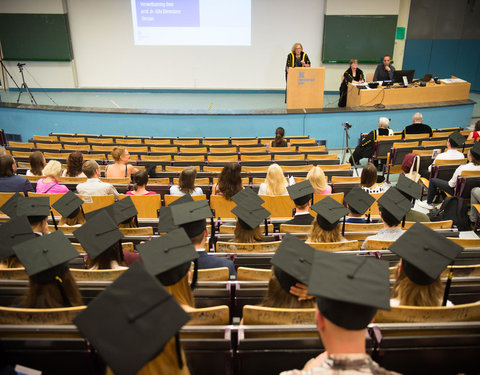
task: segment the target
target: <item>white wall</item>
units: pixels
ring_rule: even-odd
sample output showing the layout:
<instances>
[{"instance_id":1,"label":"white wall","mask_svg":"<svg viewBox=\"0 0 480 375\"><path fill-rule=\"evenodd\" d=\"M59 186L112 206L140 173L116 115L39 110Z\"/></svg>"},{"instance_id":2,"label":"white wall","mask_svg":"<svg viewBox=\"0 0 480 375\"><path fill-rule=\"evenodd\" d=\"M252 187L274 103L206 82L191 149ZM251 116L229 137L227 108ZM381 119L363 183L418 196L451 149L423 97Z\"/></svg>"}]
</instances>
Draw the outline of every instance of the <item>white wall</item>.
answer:
<instances>
[{"instance_id":1,"label":"white wall","mask_svg":"<svg viewBox=\"0 0 480 375\"><path fill-rule=\"evenodd\" d=\"M25 74L30 87L38 87L37 83L44 88L181 88L236 89L283 89L285 85L284 69L286 58L293 43L300 41L309 55L313 66L321 66L324 14L396 14L403 9L407 14L402 26L406 26L410 0L305 0L297 3L286 0L252 0L252 45L248 47L190 47L134 46L133 40L130 0L0 0L0 12L55 13L68 12L74 58L72 63L42 62L27 62L27 68L35 80ZM349 67L344 64L325 64L326 70L325 91L338 91L340 75ZM395 46L394 59L403 57L403 42ZM15 61L6 65L17 80L18 74ZM361 66L365 73L374 72L374 66Z\"/></svg>"}]
</instances>

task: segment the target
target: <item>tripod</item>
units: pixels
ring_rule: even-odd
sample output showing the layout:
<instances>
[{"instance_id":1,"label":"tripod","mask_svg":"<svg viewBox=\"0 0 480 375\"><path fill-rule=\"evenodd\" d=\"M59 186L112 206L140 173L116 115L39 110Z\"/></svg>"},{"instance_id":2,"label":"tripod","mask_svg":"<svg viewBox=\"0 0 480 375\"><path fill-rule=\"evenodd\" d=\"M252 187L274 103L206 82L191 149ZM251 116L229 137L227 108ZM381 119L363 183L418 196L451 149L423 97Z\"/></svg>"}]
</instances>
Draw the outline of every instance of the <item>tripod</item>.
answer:
<instances>
[{"instance_id":1,"label":"tripod","mask_svg":"<svg viewBox=\"0 0 480 375\"><path fill-rule=\"evenodd\" d=\"M353 157L353 153L349 145L349 141L350 137L348 132L351 127L350 123L345 123L341 125L343 125L345 133L345 144L346 146L344 154L342 160L342 164L344 164L346 159L347 151L350 155L353 163L353 166L356 172L357 176L359 176L356 163Z\"/></svg>"},{"instance_id":2,"label":"tripod","mask_svg":"<svg viewBox=\"0 0 480 375\"><path fill-rule=\"evenodd\" d=\"M19 69L22 79L22 83L20 87L19 88L19 94L17 98L17 103L19 103L20 98L24 88L26 92L27 92L30 98L31 103L37 105L37 103L32 94L27 84L26 84L23 72L23 66L26 64L22 64L18 63L17 65Z\"/></svg>"},{"instance_id":3,"label":"tripod","mask_svg":"<svg viewBox=\"0 0 480 375\"><path fill-rule=\"evenodd\" d=\"M0 57L0 64L3 69L8 75L18 89L20 90L20 88L8 70L4 64L2 59ZM6 84L6 80L4 80L4 89L5 91L7 86Z\"/></svg>"}]
</instances>

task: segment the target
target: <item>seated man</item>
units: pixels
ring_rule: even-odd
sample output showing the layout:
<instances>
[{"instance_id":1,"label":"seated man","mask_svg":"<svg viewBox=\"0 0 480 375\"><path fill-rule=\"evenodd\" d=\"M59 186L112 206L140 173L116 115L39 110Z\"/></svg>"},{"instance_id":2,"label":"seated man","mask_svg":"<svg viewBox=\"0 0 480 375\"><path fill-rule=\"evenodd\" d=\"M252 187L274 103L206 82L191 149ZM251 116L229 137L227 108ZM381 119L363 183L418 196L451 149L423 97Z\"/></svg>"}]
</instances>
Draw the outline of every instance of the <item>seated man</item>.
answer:
<instances>
[{"instance_id":1,"label":"seated man","mask_svg":"<svg viewBox=\"0 0 480 375\"><path fill-rule=\"evenodd\" d=\"M309 213L310 206L311 208L314 190L309 180L306 180L287 187L287 190L291 199L292 199L295 205L295 213L294 218L284 223L286 224L299 225L310 225L315 218Z\"/></svg>"},{"instance_id":2,"label":"seated man","mask_svg":"<svg viewBox=\"0 0 480 375\"><path fill-rule=\"evenodd\" d=\"M87 181L83 183L78 184L76 189L79 194L84 195L114 195L115 200L118 200L119 195L117 190L113 185L108 183L102 182L99 178L101 174L100 168L96 161L92 160L87 160L83 165L82 169L83 173L87 176Z\"/></svg>"},{"instance_id":3,"label":"seated man","mask_svg":"<svg viewBox=\"0 0 480 375\"><path fill-rule=\"evenodd\" d=\"M387 55L385 55L382 60L382 64L378 64L375 71L373 79L373 81L393 81L393 80L395 69L393 65L391 65L391 56Z\"/></svg>"},{"instance_id":4,"label":"seated man","mask_svg":"<svg viewBox=\"0 0 480 375\"><path fill-rule=\"evenodd\" d=\"M413 119L413 124L406 126L402 133L402 138L405 138L406 133L407 134L428 134L431 138L433 134L431 127L426 124L423 124L423 117L421 113L418 112L414 114Z\"/></svg>"},{"instance_id":5,"label":"seated man","mask_svg":"<svg viewBox=\"0 0 480 375\"><path fill-rule=\"evenodd\" d=\"M456 149L461 146L465 143L466 139L458 130L450 135L446 143L447 147L447 151L444 152L437 155L432 164L428 168L428 172L431 172L431 168L435 163L436 160L451 160L464 159L464 154Z\"/></svg>"},{"instance_id":6,"label":"seated man","mask_svg":"<svg viewBox=\"0 0 480 375\"><path fill-rule=\"evenodd\" d=\"M362 217L375 201L375 199L363 189L360 187L354 187L344 198L345 203L347 203L347 208L351 211L346 220L346 223L366 223L366 220Z\"/></svg>"}]
</instances>

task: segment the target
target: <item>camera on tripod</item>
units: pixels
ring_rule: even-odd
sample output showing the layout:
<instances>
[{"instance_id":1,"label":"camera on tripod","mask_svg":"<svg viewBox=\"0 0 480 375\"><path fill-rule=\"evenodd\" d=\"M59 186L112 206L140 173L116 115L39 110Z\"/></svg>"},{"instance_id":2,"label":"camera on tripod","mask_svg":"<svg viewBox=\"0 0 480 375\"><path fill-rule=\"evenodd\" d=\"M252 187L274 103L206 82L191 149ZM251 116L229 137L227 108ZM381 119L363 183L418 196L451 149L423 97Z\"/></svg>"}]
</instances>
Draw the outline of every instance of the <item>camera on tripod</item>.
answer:
<instances>
[{"instance_id":1,"label":"camera on tripod","mask_svg":"<svg viewBox=\"0 0 480 375\"><path fill-rule=\"evenodd\" d=\"M19 68L24 66L27 64L23 63L24 64L20 63L17 63L17 67L19 67Z\"/></svg>"},{"instance_id":2,"label":"camera on tripod","mask_svg":"<svg viewBox=\"0 0 480 375\"><path fill-rule=\"evenodd\" d=\"M341 124L345 129L349 129L353 126L347 122Z\"/></svg>"}]
</instances>

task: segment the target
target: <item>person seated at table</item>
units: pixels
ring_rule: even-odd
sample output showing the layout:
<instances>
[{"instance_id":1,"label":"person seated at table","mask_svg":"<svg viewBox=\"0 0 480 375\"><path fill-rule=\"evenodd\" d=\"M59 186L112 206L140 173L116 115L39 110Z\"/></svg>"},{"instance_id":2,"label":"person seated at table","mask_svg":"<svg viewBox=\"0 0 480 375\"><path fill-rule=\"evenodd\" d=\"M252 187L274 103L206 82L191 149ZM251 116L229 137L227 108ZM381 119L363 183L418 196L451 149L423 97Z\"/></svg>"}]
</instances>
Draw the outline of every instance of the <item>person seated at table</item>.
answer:
<instances>
[{"instance_id":1,"label":"person seated at table","mask_svg":"<svg viewBox=\"0 0 480 375\"><path fill-rule=\"evenodd\" d=\"M62 171L61 163L56 160L50 160L47 164L43 170L44 178L39 179L36 186L36 193L53 194L60 194L68 192L69 190L67 186L62 184L59 184L58 179L61 175Z\"/></svg>"},{"instance_id":2,"label":"person seated at table","mask_svg":"<svg viewBox=\"0 0 480 375\"><path fill-rule=\"evenodd\" d=\"M62 215L61 220L60 218L59 226L80 226L86 222L84 213L82 207L84 201L75 194L70 191L65 194L52 205L52 209L53 208Z\"/></svg>"},{"instance_id":3,"label":"person seated at table","mask_svg":"<svg viewBox=\"0 0 480 375\"><path fill-rule=\"evenodd\" d=\"M285 133L285 131L283 127L277 127L276 131L275 132L275 139L271 142L270 146L273 147L286 147L288 146L288 142L284 139Z\"/></svg>"},{"instance_id":4,"label":"person seated at table","mask_svg":"<svg viewBox=\"0 0 480 375\"><path fill-rule=\"evenodd\" d=\"M65 171L64 169L62 176L65 177L86 177L82 170L83 163L84 159L83 158L83 154L79 151L74 151L68 156L67 161L67 167Z\"/></svg>"},{"instance_id":5,"label":"person seated at table","mask_svg":"<svg viewBox=\"0 0 480 375\"><path fill-rule=\"evenodd\" d=\"M237 205L231 212L238 218L235 226L233 242L242 243L246 243L265 242L260 226L270 214L270 212L261 206L263 200L252 190L249 188L243 190L235 195L232 199Z\"/></svg>"},{"instance_id":6,"label":"person seated at table","mask_svg":"<svg viewBox=\"0 0 480 375\"><path fill-rule=\"evenodd\" d=\"M56 231L47 235L23 242L14 246L13 248L17 257L24 266L29 278L29 284L26 296L22 303L22 307L29 308L58 308L84 305L83 304L82 298L76 283L69 270L68 261L78 257L77 251L61 231Z\"/></svg>"},{"instance_id":7,"label":"person seated at table","mask_svg":"<svg viewBox=\"0 0 480 375\"><path fill-rule=\"evenodd\" d=\"M234 162L233 163L229 163L224 166L218 178L218 182L213 184L212 189L212 195L223 195L227 200L231 200L232 197L243 189L241 174L241 164Z\"/></svg>"},{"instance_id":8,"label":"person seated at table","mask_svg":"<svg viewBox=\"0 0 480 375\"><path fill-rule=\"evenodd\" d=\"M363 167L361 174L361 179L360 184L361 188L365 190L368 194L377 193L381 193L387 190L389 188L385 184L381 183L377 183L378 179L378 175L377 168L372 163L368 163L367 165Z\"/></svg>"},{"instance_id":9,"label":"person seated at table","mask_svg":"<svg viewBox=\"0 0 480 375\"><path fill-rule=\"evenodd\" d=\"M340 231L339 222L341 218L347 215L349 211L342 205L330 197L325 197L310 208L317 213L316 219L313 221L311 229L308 235L307 242L319 243L326 242L343 242L347 240L342 235Z\"/></svg>"},{"instance_id":10,"label":"person seated at table","mask_svg":"<svg viewBox=\"0 0 480 375\"><path fill-rule=\"evenodd\" d=\"M268 167L265 182L261 183L259 187L258 195L286 195L288 194L287 190L288 182L284 175L282 168L275 162Z\"/></svg>"},{"instance_id":11,"label":"person seated at table","mask_svg":"<svg viewBox=\"0 0 480 375\"><path fill-rule=\"evenodd\" d=\"M363 217L367 211L375 201L373 197L360 187L355 187L345 196L344 201L347 205L347 207L350 211L345 223L354 223L363 224L367 222Z\"/></svg>"},{"instance_id":12,"label":"person seated at table","mask_svg":"<svg viewBox=\"0 0 480 375\"><path fill-rule=\"evenodd\" d=\"M188 193L193 196L196 195L203 195L203 190L199 187L195 187L195 181L197 172L196 167L190 166L185 168L184 168L180 174L179 178L178 185L174 185L170 187L170 195L182 196Z\"/></svg>"},{"instance_id":13,"label":"person seated at table","mask_svg":"<svg viewBox=\"0 0 480 375\"><path fill-rule=\"evenodd\" d=\"M314 191L313 187L309 180L305 180L305 181L297 183L288 187L287 189L289 194L295 205L295 212L294 217L290 220L283 224L298 225L309 225L313 222L314 218L310 213L309 210L312 204L312 200Z\"/></svg>"},{"instance_id":14,"label":"person seated at table","mask_svg":"<svg viewBox=\"0 0 480 375\"><path fill-rule=\"evenodd\" d=\"M447 238L422 224L416 223L392 245L388 249L402 258L397 267L397 276L392 290L390 302L391 306L405 305L410 306L442 306L445 288L441 280L441 274L463 249L463 248ZM445 306L453 306L451 302L447 300ZM429 252L425 252L428 247Z\"/></svg>"},{"instance_id":15,"label":"person seated at table","mask_svg":"<svg viewBox=\"0 0 480 375\"><path fill-rule=\"evenodd\" d=\"M314 194L331 194L332 190L331 186L328 184L328 180L320 166L313 166L307 174L307 180L309 180L315 191Z\"/></svg>"},{"instance_id":16,"label":"person seated at table","mask_svg":"<svg viewBox=\"0 0 480 375\"><path fill-rule=\"evenodd\" d=\"M114 164L110 164L106 166L105 171L105 177L110 178L125 178L130 176L139 170L128 163L130 156L127 148L121 146L119 147L114 147L111 153L114 160Z\"/></svg>"},{"instance_id":17,"label":"person seated at table","mask_svg":"<svg viewBox=\"0 0 480 375\"><path fill-rule=\"evenodd\" d=\"M29 180L24 177L16 175L17 170L17 166L13 157L9 155L2 155L0 158L0 192L22 192L27 195L29 191L30 192L35 192Z\"/></svg>"},{"instance_id":18,"label":"person seated at table","mask_svg":"<svg viewBox=\"0 0 480 375\"><path fill-rule=\"evenodd\" d=\"M363 82L364 82L365 78L362 70L358 68L358 59L351 59L349 63L350 67L343 73L341 85L339 90L340 96L338 103L338 107L345 107L347 102L347 98L348 86L349 83L353 83L357 84Z\"/></svg>"},{"instance_id":19,"label":"person seated at table","mask_svg":"<svg viewBox=\"0 0 480 375\"><path fill-rule=\"evenodd\" d=\"M429 138L433 136L433 132L430 126L426 124L423 123L423 115L418 112L413 115L413 124L406 126L402 133L402 138L405 138L406 133L407 134L429 134Z\"/></svg>"},{"instance_id":20,"label":"person seated at table","mask_svg":"<svg viewBox=\"0 0 480 375\"><path fill-rule=\"evenodd\" d=\"M132 190L126 192L127 195L156 195L157 193L153 191L148 191L146 188L149 178L148 174L146 170L139 170L133 175L133 179L134 185Z\"/></svg>"},{"instance_id":21,"label":"person seated at table","mask_svg":"<svg viewBox=\"0 0 480 375\"><path fill-rule=\"evenodd\" d=\"M30 169L27 170L26 175L27 176L43 176L43 170L46 164L46 162L43 153L39 151L34 151L29 155L29 159Z\"/></svg>"},{"instance_id":22,"label":"person seated at table","mask_svg":"<svg viewBox=\"0 0 480 375\"><path fill-rule=\"evenodd\" d=\"M480 120L479 120L475 123L474 129L475 130L469 133L467 140L474 140L475 143L480 137Z\"/></svg>"},{"instance_id":23,"label":"person seated at table","mask_svg":"<svg viewBox=\"0 0 480 375\"><path fill-rule=\"evenodd\" d=\"M393 65L391 65L391 56L387 55L385 55L382 59L382 63L377 65L376 69L374 74L373 81L393 81L393 80L395 69Z\"/></svg>"}]
</instances>

